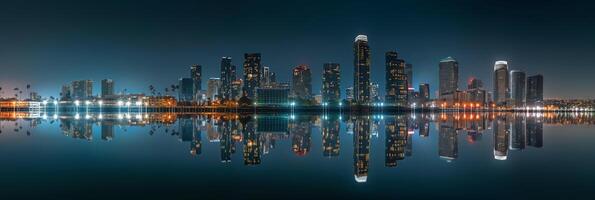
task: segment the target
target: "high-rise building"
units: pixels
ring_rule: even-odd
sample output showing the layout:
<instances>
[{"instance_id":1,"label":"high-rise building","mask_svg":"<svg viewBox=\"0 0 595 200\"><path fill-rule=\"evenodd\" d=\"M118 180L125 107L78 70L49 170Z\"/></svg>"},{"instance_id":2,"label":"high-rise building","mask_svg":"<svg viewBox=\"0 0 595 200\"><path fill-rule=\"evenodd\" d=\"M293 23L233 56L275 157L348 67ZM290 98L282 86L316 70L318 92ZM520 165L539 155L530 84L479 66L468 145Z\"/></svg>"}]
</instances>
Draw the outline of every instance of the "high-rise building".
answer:
<instances>
[{"instance_id":1,"label":"high-rise building","mask_svg":"<svg viewBox=\"0 0 595 200\"><path fill-rule=\"evenodd\" d=\"M311 71L308 65L300 65L293 68L292 73L292 77L291 94L294 98L305 99L311 99L312 95L311 75Z\"/></svg>"},{"instance_id":2,"label":"high-rise building","mask_svg":"<svg viewBox=\"0 0 595 200\"><path fill-rule=\"evenodd\" d=\"M508 155L508 146L510 134L510 123L508 117L504 116L499 116L501 117L497 117L497 119L493 121L494 143L494 158L497 160L506 160Z\"/></svg>"},{"instance_id":3,"label":"high-rise building","mask_svg":"<svg viewBox=\"0 0 595 200\"><path fill-rule=\"evenodd\" d=\"M407 77L408 88L413 88L413 68L412 64L408 63L406 63L405 66L405 73Z\"/></svg>"},{"instance_id":4,"label":"high-rise building","mask_svg":"<svg viewBox=\"0 0 595 200\"><path fill-rule=\"evenodd\" d=\"M493 101L498 105L506 105L507 102L510 97L509 88L509 74L507 61L496 61L494 68L494 84Z\"/></svg>"},{"instance_id":5,"label":"high-rise building","mask_svg":"<svg viewBox=\"0 0 595 200\"><path fill-rule=\"evenodd\" d=\"M525 103L526 93L525 94L526 86L526 77L525 72L520 71L516 70L511 70L510 73L510 80L511 102L511 106L516 107L525 107Z\"/></svg>"},{"instance_id":6,"label":"high-rise building","mask_svg":"<svg viewBox=\"0 0 595 200\"><path fill-rule=\"evenodd\" d=\"M72 98L75 100L82 100L91 98L93 95L93 82L90 80L78 80L72 82Z\"/></svg>"},{"instance_id":7,"label":"high-rise building","mask_svg":"<svg viewBox=\"0 0 595 200\"><path fill-rule=\"evenodd\" d=\"M69 85L63 85L61 89L60 98L60 100L71 100L72 97L71 92L71 86Z\"/></svg>"},{"instance_id":8,"label":"high-rise building","mask_svg":"<svg viewBox=\"0 0 595 200\"><path fill-rule=\"evenodd\" d=\"M543 105L543 76L538 74L539 75L529 76L527 79L526 100L526 105L530 107L544 106Z\"/></svg>"},{"instance_id":9,"label":"high-rise building","mask_svg":"<svg viewBox=\"0 0 595 200\"><path fill-rule=\"evenodd\" d=\"M379 102L380 100L379 92L380 88L379 89L379 84L374 82L371 82L370 85L370 96L372 101L375 102Z\"/></svg>"},{"instance_id":10,"label":"high-rise building","mask_svg":"<svg viewBox=\"0 0 595 200\"><path fill-rule=\"evenodd\" d=\"M111 79L103 79L101 82L101 97L107 97L112 96L115 94L114 91L114 81Z\"/></svg>"},{"instance_id":11,"label":"high-rise building","mask_svg":"<svg viewBox=\"0 0 595 200\"><path fill-rule=\"evenodd\" d=\"M207 98L211 100L216 100L221 95L219 94L221 83L222 85L221 80L220 78L211 78L208 80L207 87Z\"/></svg>"},{"instance_id":12,"label":"high-rise building","mask_svg":"<svg viewBox=\"0 0 595 200\"><path fill-rule=\"evenodd\" d=\"M233 81L231 84L231 98L236 100L242 97L243 80L241 79L240 79Z\"/></svg>"},{"instance_id":13,"label":"high-rise building","mask_svg":"<svg viewBox=\"0 0 595 200\"><path fill-rule=\"evenodd\" d=\"M340 65L337 63L326 63L323 65L322 84L322 94L323 100L321 101L331 104L338 104L340 101Z\"/></svg>"},{"instance_id":14,"label":"high-rise building","mask_svg":"<svg viewBox=\"0 0 595 200\"><path fill-rule=\"evenodd\" d=\"M444 159L449 160L453 160L458 158L458 141L457 136L456 129L452 120L448 120L450 121L441 122L439 129L439 137L438 141L439 149L439 156Z\"/></svg>"},{"instance_id":15,"label":"high-rise building","mask_svg":"<svg viewBox=\"0 0 595 200\"><path fill-rule=\"evenodd\" d=\"M388 117L386 121L385 130L386 134L385 141L385 167L397 167L397 160L403 160L405 156L405 145L406 147L408 133L407 132L407 121L405 117L401 116L396 116L392 117Z\"/></svg>"},{"instance_id":16,"label":"high-rise building","mask_svg":"<svg viewBox=\"0 0 595 200\"><path fill-rule=\"evenodd\" d=\"M322 126L321 130L322 134L323 152L323 156L328 157L335 157L339 156L340 146L340 123L338 117L331 117L331 119L325 120L322 121Z\"/></svg>"},{"instance_id":17,"label":"high-rise building","mask_svg":"<svg viewBox=\"0 0 595 200\"><path fill-rule=\"evenodd\" d=\"M468 80L467 85L467 89L482 89L483 87L483 83L480 79L473 77L472 77Z\"/></svg>"},{"instance_id":18,"label":"high-rise building","mask_svg":"<svg viewBox=\"0 0 595 200\"><path fill-rule=\"evenodd\" d=\"M354 175L355 181L359 183L366 182L367 180L369 166L370 148L370 127L371 129L370 119L367 117L356 117L354 124L354 132L353 136L354 150L353 156L354 162Z\"/></svg>"},{"instance_id":19,"label":"high-rise building","mask_svg":"<svg viewBox=\"0 0 595 200\"><path fill-rule=\"evenodd\" d=\"M193 82L193 89L192 93L193 95L193 99L197 100L198 99L197 97L202 89L202 66L196 64L191 66L191 76L190 76Z\"/></svg>"},{"instance_id":20,"label":"high-rise building","mask_svg":"<svg viewBox=\"0 0 595 200\"><path fill-rule=\"evenodd\" d=\"M390 51L385 54L386 62L386 73L385 77L386 81L386 95L385 99L386 103L390 105L403 106L407 106L408 96L407 75L405 72L405 61L398 58L398 53L395 51Z\"/></svg>"},{"instance_id":21,"label":"high-rise building","mask_svg":"<svg viewBox=\"0 0 595 200\"><path fill-rule=\"evenodd\" d=\"M370 70L371 64L370 49L368 43L368 39L366 35L358 35L355 39L353 47L354 51L354 99L357 104L370 104Z\"/></svg>"},{"instance_id":22,"label":"high-rise building","mask_svg":"<svg viewBox=\"0 0 595 200\"><path fill-rule=\"evenodd\" d=\"M275 75L268 66L264 66L262 72L262 74L260 86L262 87L271 88L269 87L274 87L273 83L275 82Z\"/></svg>"},{"instance_id":23,"label":"high-rise building","mask_svg":"<svg viewBox=\"0 0 595 200\"><path fill-rule=\"evenodd\" d=\"M350 101L354 100L354 91L353 87L349 87L347 88L346 89L346 100Z\"/></svg>"},{"instance_id":24,"label":"high-rise building","mask_svg":"<svg viewBox=\"0 0 595 200\"><path fill-rule=\"evenodd\" d=\"M243 91L248 98L254 98L255 94L256 88L260 87L261 69L261 53L245 53L244 56L244 62L243 66L244 70L244 82Z\"/></svg>"},{"instance_id":25,"label":"high-rise building","mask_svg":"<svg viewBox=\"0 0 595 200\"><path fill-rule=\"evenodd\" d=\"M419 91L421 99L422 97L423 102L430 100L430 88L429 84L425 83L421 83L419 86Z\"/></svg>"},{"instance_id":26,"label":"high-rise building","mask_svg":"<svg viewBox=\"0 0 595 200\"><path fill-rule=\"evenodd\" d=\"M439 64L439 92L440 98L444 98L446 96L454 96L454 95L458 89L459 69L459 65L457 61L452 57L448 57L441 60Z\"/></svg>"},{"instance_id":27,"label":"high-rise building","mask_svg":"<svg viewBox=\"0 0 595 200\"><path fill-rule=\"evenodd\" d=\"M194 100L195 92L194 88L195 84L195 82L193 78L180 78L179 81L178 97L178 101L183 102L190 102Z\"/></svg>"},{"instance_id":28,"label":"high-rise building","mask_svg":"<svg viewBox=\"0 0 595 200\"><path fill-rule=\"evenodd\" d=\"M236 67L231 63L233 58L229 57L222 57L221 61L220 72L220 78L221 84L219 93L221 97L221 98L228 99L233 99L232 92L232 82L236 80Z\"/></svg>"}]
</instances>

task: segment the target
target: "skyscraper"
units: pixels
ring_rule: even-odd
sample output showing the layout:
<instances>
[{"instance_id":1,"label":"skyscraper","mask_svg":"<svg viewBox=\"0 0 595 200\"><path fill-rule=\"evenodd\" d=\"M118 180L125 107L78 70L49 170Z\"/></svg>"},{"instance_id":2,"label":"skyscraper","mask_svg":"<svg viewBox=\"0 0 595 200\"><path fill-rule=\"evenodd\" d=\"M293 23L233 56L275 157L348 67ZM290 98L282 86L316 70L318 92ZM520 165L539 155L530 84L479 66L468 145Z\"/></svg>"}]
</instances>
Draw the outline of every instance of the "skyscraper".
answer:
<instances>
[{"instance_id":1,"label":"skyscraper","mask_svg":"<svg viewBox=\"0 0 595 200\"><path fill-rule=\"evenodd\" d=\"M406 87L410 88L413 88L413 68L412 64L408 63L406 63L405 66L405 73L407 77L408 86Z\"/></svg>"},{"instance_id":2,"label":"skyscraper","mask_svg":"<svg viewBox=\"0 0 595 200\"><path fill-rule=\"evenodd\" d=\"M220 96L219 91L220 91L221 79L219 78L211 78L208 80L207 87L207 98L213 100L215 100Z\"/></svg>"},{"instance_id":3,"label":"skyscraper","mask_svg":"<svg viewBox=\"0 0 595 200\"><path fill-rule=\"evenodd\" d=\"M244 84L243 91L247 97L253 99L255 95L256 88L260 87L261 69L261 53L245 53L244 56L244 61L243 65L244 71Z\"/></svg>"},{"instance_id":4,"label":"skyscraper","mask_svg":"<svg viewBox=\"0 0 595 200\"><path fill-rule=\"evenodd\" d=\"M479 89L483 88L483 83L480 79L473 77L471 77L468 81L467 85L467 89Z\"/></svg>"},{"instance_id":5,"label":"skyscraper","mask_svg":"<svg viewBox=\"0 0 595 200\"><path fill-rule=\"evenodd\" d=\"M191 76L190 76L193 82L193 88L192 93L193 99L197 100L197 95L199 94L202 89L202 66L196 64L191 66Z\"/></svg>"},{"instance_id":6,"label":"skyscraper","mask_svg":"<svg viewBox=\"0 0 595 200\"><path fill-rule=\"evenodd\" d=\"M183 102L190 102L194 100L194 96L196 90L194 89L195 83L195 79L191 78L180 78L179 81L178 97L178 101Z\"/></svg>"},{"instance_id":7,"label":"skyscraper","mask_svg":"<svg viewBox=\"0 0 595 200\"><path fill-rule=\"evenodd\" d=\"M516 107L525 107L525 101L526 95L525 91L526 87L525 85L526 81L526 76L524 72L517 70L511 70L510 73L510 80L511 102L511 106Z\"/></svg>"},{"instance_id":8,"label":"skyscraper","mask_svg":"<svg viewBox=\"0 0 595 200\"><path fill-rule=\"evenodd\" d=\"M346 93L346 100L350 101L354 100L354 96L355 96L353 87L348 87L348 89L347 87L345 91Z\"/></svg>"},{"instance_id":9,"label":"skyscraper","mask_svg":"<svg viewBox=\"0 0 595 200\"><path fill-rule=\"evenodd\" d=\"M458 63L453 57L448 57L441 60L439 64L439 94L441 99L443 96L454 95L458 88L459 71L459 67Z\"/></svg>"},{"instance_id":10,"label":"skyscraper","mask_svg":"<svg viewBox=\"0 0 595 200\"><path fill-rule=\"evenodd\" d=\"M340 101L340 65L337 63L326 63L323 65L322 84L322 92L323 102L337 105Z\"/></svg>"},{"instance_id":11,"label":"skyscraper","mask_svg":"<svg viewBox=\"0 0 595 200\"><path fill-rule=\"evenodd\" d=\"M106 97L113 96L114 94L114 81L111 79L103 79L101 82L101 97L105 98Z\"/></svg>"},{"instance_id":12,"label":"skyscraper","mask_svg":"<svg viewBox=\"0 0 595 200\"><path fill-rule=\"evenodd\" d=\"M508 100L510 96L509 89L509 77L508 66L507 61L497 61L495 62L494 71L494 83L493 87L494 87L493 97L494 102L498 105L506 105L507 101Z\"/></svg>"},{"instance_id":13,"label":"skyscraper","mask_svg":"<svg viewBox=\"0 0 595 200\"><path fill-rule=\"evenodd\" d=\"M60 98L60 100L71 100L72 97L71 92L71 86L69 85L63 85L61 89Z\"/></svg>"},{"instance_id":14,"label":"skyscraper","mask_svg":"<svg viewBox=\"0 0 595 200\"><path fill-rule=\"evenodd\" d=\"M385 100L389 105L402 106L407 106L408 97L407 96L408 92L407 81L407 75L405 72L405 64L404 60L398 58L398 53L395 51L390 51L385 54L386 72L385 78L386 80L386 95Z\"/></svg>"},{"instance_id":15,"label":"skyscraper","mask_svg":"<svg viewBox=\"0 0 595 200\"><path fill-rule=\"evenodd\" d=\"M355 181L359 183L366 182L367 180L369 166L370 148L370 130L371 126L369 117L364 117L358 116L354 121L354 132L353 136L354 150L353 156L354 162L354 175Z\"/></svg>"},{"instance_id":16,"label":"skyscraper","mask_svg":"<svg viewBox=\"0 0 595 200\"><path fill-rule=\"evenodd\" d=\"M93 82L90 80L78 80L72 82L72 98L75 100L82 100L87 99L92 97L93 93Z\"/></svg>"},{"instance_id":17,"label":"skyscraper","mask_svg":"<svg viewBox=\"0 0 595 200\"><path fill-rule=\"evenodd\" d=\"M291 94L294 98L305 99L310 99L312 95L311 75L311 71L308 65L300 65L293 68L292 73L292 77Z\"/></svg>"},{"instance_id":18,"label":"skyscraper","mask_svg":"<svg viewBox=\"0 0 595 200\"><path fill-rule=\"evenodd\" d=\"M356 103L361 104L366 104L370 103L370 91L369 87L370 83L370 72L371 62L370 53L370 49L368 45L368 39L366 35L358 35L355 39L353 47L354 49L354 99Z\"/></svg>"},{"instance_id":19,"label":"skyscraper","mask_svg":"<svg viewBox=\"0 0 595 200\"><path fill-rule=\"evenodd\" d=\"M539 74L538 75L530 76L527 79L526 100L526 105L530 107L544 106L543 105L543 76Z\"/></svg>"},{"instance_id":20,"label":"skyscraper","mask_svg":"<svg viewBox=\"0 0 595 200\"><path fill-rule=\"evenodd\" d=\"M430 98L430 88L429 84L425 83L421 83L419 86L419 90L420 96L421 97L423 101L421 102L425 102L429 100Z\"/></svg>"},{"instance_id":21,"label":"skyscraper","mask_svg":"<svg viewBox=\"0 0 595 200\"><path fill-rule=\"evenodd\" d=\"M236 67L231 63L233 58L229 57L222 57L221 61L220 72L220 82L221 82L219 94L222 98L227 99L233 99L232 94L232 82L236 80Z\"/></svg>"}]
</instances>

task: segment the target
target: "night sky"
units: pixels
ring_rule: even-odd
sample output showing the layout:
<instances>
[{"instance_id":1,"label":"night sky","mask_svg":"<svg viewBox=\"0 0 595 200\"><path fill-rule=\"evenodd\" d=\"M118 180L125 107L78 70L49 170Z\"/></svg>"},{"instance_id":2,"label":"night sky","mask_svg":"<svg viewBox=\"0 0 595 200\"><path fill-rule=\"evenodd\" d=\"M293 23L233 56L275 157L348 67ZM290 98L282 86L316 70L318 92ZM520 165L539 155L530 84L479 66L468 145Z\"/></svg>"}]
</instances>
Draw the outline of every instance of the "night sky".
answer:
<instances>
[{"instance_id":1,"label":"night sky","mask_svg":"<svg viewBox=\"0 0 595 200\"><path fill-rule=\"evenodd\" d=\"M509 60L509 68L524 70L529 75L541 73L545 77L545 98L595 98L595 16L595 3L587 1L464 1L429 0L425 1L308 1L184 1L60 1L11 1L1 0L0 8L0 84L5 90L17 86L23 88L28 83L43 95L57 96L61 85L79 79L91 79L95 81L94 93L100 93L100 79L114 78L117 92L127 88L129 92L146 92L150 83L160 89L177 82L178 78L188 76L191 64L203 64L203 89L209 77L218 77L220 57L233 56L233 63L239 67L243 61L243 52L258 52L262 53L262 63L278 73L278 81L289 81L291 67L300 64L309 64L313 71L313 90L319 94L323 62L339 62L342 69L342 91L353 83L353 54L352 45L355 35L368 34L372 55L372 80L384 87L384 52L396 49L402 58L414 65L414 85L424 82L430 83L433 97L438 86L438 61L450 55L460 62L460 87L464 88L468 76L475 76L483 80L491 91L493 65L496 60Z\"/></svg>"}]
</instances>

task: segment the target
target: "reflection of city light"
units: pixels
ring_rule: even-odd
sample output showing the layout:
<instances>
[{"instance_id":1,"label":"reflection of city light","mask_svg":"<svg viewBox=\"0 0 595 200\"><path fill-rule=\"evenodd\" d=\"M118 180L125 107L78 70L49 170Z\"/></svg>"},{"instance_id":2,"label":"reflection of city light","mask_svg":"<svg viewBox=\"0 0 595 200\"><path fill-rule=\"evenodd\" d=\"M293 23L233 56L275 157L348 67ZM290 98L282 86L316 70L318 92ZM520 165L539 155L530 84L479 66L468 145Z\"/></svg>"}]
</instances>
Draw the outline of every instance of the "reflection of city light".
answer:
<instances>
[{"instance_id":1,"label":"reflection of city light","mask_svg":"<svg viewBox=\"0 0 595 200\"><path fill-rule=\"evenodd\" d=\"M80 117L80 116L77 112L74 117L74 118L78 120Z\"/></svg>"}]
</instances>

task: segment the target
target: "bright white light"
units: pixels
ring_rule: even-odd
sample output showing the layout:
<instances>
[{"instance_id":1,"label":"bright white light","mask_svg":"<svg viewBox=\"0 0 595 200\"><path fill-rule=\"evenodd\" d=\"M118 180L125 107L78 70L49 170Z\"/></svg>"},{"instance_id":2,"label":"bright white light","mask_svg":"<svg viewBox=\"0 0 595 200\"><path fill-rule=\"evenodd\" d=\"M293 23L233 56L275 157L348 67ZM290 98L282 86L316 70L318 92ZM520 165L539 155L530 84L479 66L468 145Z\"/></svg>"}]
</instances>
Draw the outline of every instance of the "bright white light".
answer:
<instances>
[{"instance_id":1,"label":"bright white light","mask_svg":"<svg viewBox=\"0 0 595 200\"><path fill-rule=\"evenodd\" d=\"M383 101L381 104L380 102L380 106L383 106L384 105Z\"/></svg>"},{"instance_id":2,"label":"bright white light","mask_svg":"<svg viewBox=\"0 0 595 200\"><path fill-rule=\"evenodd\" d=\"M85 105L87 105L91 104L91 102L87 100L86 102L85 100Z\"/></svg>"},{"instance_id":3,"label":"bright white light","mask_svg":"<svg viewBox=\"0 0 595 200\"><path fill-rule=\"evenodd\" d=\"M341 103L340 101L339 106L342 106L342 102Z\"/></svg>"},{"instance_id":4,"label":"bright white light","mask_svg":"<svg viewBox=\"0 0 595 200\"><path fill-rule=\"evenodd\" d=\"M53 116L54 119L57 119L58 117L57 113L56 115L55 113Z\"/></svg>"},{"instance_id":5,"label":"bright white light","mask_svg":"<svg viewBox=\"0 0 595 200\"><path fill-rule=\"evenodd\" d=\"M74 118L78 120L79 118L80 120L80 116L77 112L74 117Z\"/></svg>"},{"instance_id":6,"label":"bright white light","mask_svg":"<svg viewBox=\"0 0 595 200\"><path fill-rule=\"evenodd\" d=\"M90 119L91 117L91 116L87 114L86 116L85 114L85 119Z\"/></svg>"},{"instance_id":7,"label":"bright white light","mask_svg":"<svg viewBox=\"0 0 595 200\"><path fill-rule=\"evenodd\" d=\"M137 106L141 106L142 104L142 102L138 101L134 104Z\"/></svg>"},{"instance_id":8,"label":"bright white light","mask_svg":"<svg viewBox=\"0 0 595 200\"><path fill-rule=\"evenodd\" d=\"M123 119L123 115L121 114L119 114L117 115L118 119Z\"/></svg>"},{"instance_id":9,"label":"bright white light","mask_svg":"<svg viewBox=\"0 0 595 200\"><path fill-rule=\"evenodd\" d=\"M45 114L41 117L44 119L47 119L48 118L47 114Z\"/></svg>"},{"instance_id":10,"label":"bright white light","mask_svg":"<svg viewBox=\"0 0 595 200\"><path fill-rule=\"evenodd\" d=\"M131 104L131 102L129 101L128 102L127 100L126 105L128 108Z\"/></svg>"},{"instance_id":11,"label":"bright white light","mask_svg":"<svg viewBox=\"0 0 595 200\"><path fill-rule=\"evenodd\" d=\"M58 103L57 99L56 101L55 99L53 102L54 105L57 105Z\"/></svg>"},{"instance_id":12,"label":"bright white light","mask_svg":"<svg viewBox=\"0 0 595 200\"><path fill-rule=\"evenodd\" d=\"M103 115L101 114L99 114L98 117L98 119L103 119Z\"/></svg>"},{"instance_id":13,"label":"bright white light","mask_svg":"<svg viewBox=\"0 0 595 200\"><path fill-rule=\"evenodd\" d=\"M118 100L117 104L118 106L122 106L124 104L123 101L119 100Z\"/></svg>"},{"instance_id":14,"label":"bright white light","mask_svg":"<svg viewBox=\"0 0 595 200\"><path fill-rule=\"evenodd\" d=\"M42 103L44 106L47 105L48 101L47 100L43 100Z\"/></svg>"},{"instance_id":15,"label":"bright white light","mask_svg":"<svg viewBox=\"0 0 595 200\"><path fill-rule=\"evenodd\" d=\"M140 114L138 114L134 117L136 117L136 119L142 119L142 115Z\"/></svg>"},{"instance_id":16,"label":"bright white light","mask_svg":"<svg viewBox=\"0 0 595 200\"><path fill-rule=\"evenodd\" d=\"M75 102L74 102L76 106L79 106L80 105L80 101L79 100L75 100Z\"/></svg>"},{"instance_id":17,"label":"bright white light","mask_svg":"<svg viewBox=\"0 0 595 200\"><path fill-rule=\"evenodd\" d=\"M99 106L103 105L103 101L101 100L99 100L98 103L98 105L101 105Z\"/></svg>"}]
</instances>

